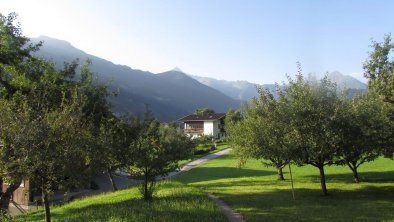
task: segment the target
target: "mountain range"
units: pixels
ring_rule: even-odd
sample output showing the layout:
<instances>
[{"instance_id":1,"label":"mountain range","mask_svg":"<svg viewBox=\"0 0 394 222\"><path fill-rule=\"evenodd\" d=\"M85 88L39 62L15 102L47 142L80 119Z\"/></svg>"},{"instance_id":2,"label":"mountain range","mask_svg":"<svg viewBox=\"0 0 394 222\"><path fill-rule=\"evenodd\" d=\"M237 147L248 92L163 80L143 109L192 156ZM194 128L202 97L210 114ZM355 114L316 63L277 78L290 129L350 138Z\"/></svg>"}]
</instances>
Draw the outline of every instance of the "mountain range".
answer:
<instances>
[{"instance_id":1,"label":"mountain range","mask_svg":"<svg viewBox=\"0 0 394 222\"><path fill-rule=\"evenodd\" d=\"M194 76L191 77L197 80L201 83L216 89L222 92L232 98L235 99L243 101L247 101L254 97L257 97L258 95L256 88L257 87L261 87L266 88L273 92L275 89L275 84L263 84L263 85L251 83L247 81L236 81L218 80L213 78L196 76L192 75Z\"/></svg>"},{"instance_id":2,"label":"mountain range","mask_svg":"<svg viewBox=\"0 0 394 222\"><path fill-rule=\"evenodd\" d=\"M117 65L104 59L86 53L74 47L69 43L65 41L43 36L31 39L32 43L42 41L43 45L36 54L41 57L52 60L60 68L64 62L70 62L78 58L82 61L89 59L92 61L91 70L97 74L98 81L102 83L110 82L110 89L119 91L118 96L109 98L115 112L120 113L126 112L138 115L145 111L144 110L147 104L159 120L164 121L174 121L192 112L198 108L204 107L208 107L218 112L225 112L231 108L238 108L241 101L233 99L219 91L203 84L192 78L182 72L174 70L162 73L156 74L135 69L122 65Z\"/></svg>"},{"instance_id":3,"label":"mountain range","mask_svg":"<svg viewBox=\"0 0 394 222\"><path fill-rule=\"evenodd\" d=\"M217 112L225 112L231 108L237 109L243 101L247 101L258 95L256 90L256 86L264 87L273 91L275 88L275 84L268 84L260 85L244 81L233 81L219 80L212 78L193 75L187 75L178 68L165 72L156 74L149 72L131 68L123 65L118 65L106 60L93 55L88 54L74 47L68 42L44 36L30 39L33 42L43 41L43 45L36 54L41 57L52 60L60 69L64 62L70 62L78 58L82 61L88 59L92 60L91 69L97 75L99 83L110 83L110 90L115 90L119 92L118 96L109 98L115 113L122 113L126 112L138 115L142 114L147 104L159 120L164 121L174 121L192 112L198 108L206 107L213 109ZM345 87L364 90L366 88L365 84L350 76L344 75L338 72L334 72L327 75L331 80L336 82L339 87Z\"/></svg>"},{"instance_id":4,"label":"mountain range","mask_svg":"<svg viewBox=\"0 0 394 222\"><path fill-rule=\"evenodd\" d=\"M274 93L275 91L275 84L256 84L245 81L236 81L218 80L213 78L207 77L203 77L192 75L190 76L197 80L201 83L216 89L231 97L231 98L243 101L247 101L254 97L257 97L258 95L256 88L260 87L268 89ZM337 71L336 71L325 74L331 81L336 83L339 89L352 89L352 93L354 91L361 92L366 90L367 85L356 79L348 75L345 75ZM316 75L310 74L307 78L313 80L320 79Z\"/></svg>"}]
</instances>

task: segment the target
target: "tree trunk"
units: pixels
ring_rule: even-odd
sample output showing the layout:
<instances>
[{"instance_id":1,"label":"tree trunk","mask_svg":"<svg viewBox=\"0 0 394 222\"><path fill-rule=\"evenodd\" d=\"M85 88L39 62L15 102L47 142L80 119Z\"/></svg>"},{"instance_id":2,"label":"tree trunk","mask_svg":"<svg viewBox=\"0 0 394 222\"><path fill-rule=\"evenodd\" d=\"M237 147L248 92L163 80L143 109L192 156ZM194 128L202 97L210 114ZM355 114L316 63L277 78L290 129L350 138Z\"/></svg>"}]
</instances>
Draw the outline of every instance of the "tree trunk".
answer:
<instances>
[{"instance_id":1,"label":"tree trunk","mask_svg":"<svg viewBox=\"0 0 394 222\"><path fill-rule=\"evenodd\" d=\"M107 172L109 178L113 188L113 192L114 191L118 190L116 183L113 177L112 173L110 169L108 169Z\"/></svg>"},{"instance_id":2,"label":"tree trunk","mask_svg":"<svg viewBox=\"0 0 394 222\"><path fill-rule=\"evenodd\" d=\"M45 210L46 222L51 222L51 217L49 201L48 194L44 187L42 189L42 199L44 204Z\"/></svg>"},{"instance_id":3,"label":"tree trunk","mask_svg":"<svg viewBox=\"0 0 394 222\"><path fill-rule=\"evenodd\" d=\"M352 170L355 183L359 183L359 181L360 183L359 178L357 170L357 167L354 167Z\"/></svg>"},{"instance_id":4,"label":"tree trunk","mask_svg":"<svg viewBox=\"0 0 394 222\"><path fill-rule=\"evenodd\" d=\"M19 188L20 184L21 183L13 183L9 185L9 186L4 193L1 194L0 199L1 211L6 212L8 209L11 198L14 191Z\"/></svg>"},{"instance_id":5,"label":"tree trunk","mask_svg":"<svg viewBox=\"0 0 394 222\"><path fill-rule=\"evenodd\" d=\"M283 172L283 168L281 167L277 167L278 180L284 180Z\"/></svg>"},{"instance_id":6,"label":"tree trunk","mask_svg":"<svg viewBox=\"0 0 394 222\"><path fill-rule=\"evenodd\" d=\"M324 196L327 196L328 194L326 186L326 184L324 170L324 166L319 166L318 169L319 167L320 175L320 180L322 192Z\"/></svg>"},{"instance_id":7,"label":"tree trunk","mask_svg":"<svg viewBox=\"0 0 394 222\"><path fill-rule=\"evenodd\" d=\"M352 162L347 162L348 167L352 170L353 174L353 176L355 183L359 183L359 178L357 168L358 168L357 163L356 161L356 163Z\"/></svg>"},{"instance_id":8,"label":"tree trunk","mask_svg":"<svg viewBox=\"0 0 394 222\"><path fill-rule=\"evenodd\" d=\"M3 179L4 178L0 177L0 197L3 192Z\"/></svg>"},{"instance_id":9,"label":"tree trunk","mask_svg":"<svg viewBox=\"0 0 394 222\"><path fill-rule=\"evenodd\" d=\"M147 200L149 199L148 194L148 176L146 172L145 171L144 184L144 199Z\"/></svg>"}]
</instances>

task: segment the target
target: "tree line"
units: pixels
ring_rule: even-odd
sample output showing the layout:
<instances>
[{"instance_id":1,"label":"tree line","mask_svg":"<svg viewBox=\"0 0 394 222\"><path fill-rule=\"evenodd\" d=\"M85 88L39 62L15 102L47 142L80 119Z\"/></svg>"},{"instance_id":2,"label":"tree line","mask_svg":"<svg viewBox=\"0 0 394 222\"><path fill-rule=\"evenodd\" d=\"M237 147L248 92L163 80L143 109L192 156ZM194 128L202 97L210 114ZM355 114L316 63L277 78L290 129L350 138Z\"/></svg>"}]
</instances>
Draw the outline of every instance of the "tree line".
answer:
<instances>
[{"instance_id":1,"label":"tree line","mask_svg":"<svg viewBox=\"0 0 394 222\"><path fill-rule=\"evenodd\" d=\"M278 179L284 180L282 169L288 164L293 163L299 165L312 165L319 170L321 189L323 195L327 195L324 167L328 165L347 165L351 171L355 182L359 183L358 167L362 164L374 160L382 155L393 159L394 146L394 61L391 57L394 50L390 35L386 35L383 43L373 42L372 46L373 50L364 64L365 76L368 80L369 88L367 92L351 96L347 90L339 88L326 77L318 81L308 80L303 76L300 64L298 64L298 72L295 78L288 77L289 83L282 86L276 85L275 93L263 88L257 88L259 95L248 103L239 111L230 111L226 118L226 127L231 142L239 159L239 165L242 166L247 160L252 158L264 160L265 164L276 168L278 172Z\"/></svg>"},{"instance_id":2,"label":"tree line","mask_svg":"<svg viewBox=\"0 0 394 222\"><path fill-rule=\"evenodd\" d=\"M16 22L16 14L12 13L6 16L0 14L0 186L5 182L8 186L0 189L0 199L1 213L6 214L12 194L20 185L22 180L27 179L33 183L36 192L41 192L46 214L46 221L51 221L49 195L55 191L86 187L97 173L106 172L111 180L114 190L118 189L111 173L116 169L132 169L141 173L143 177L142 193L144 199L152 200L156 178L176 169L178 161L186 158L192 153L193 147L190 139L177 133L175 124L161 124L148 109L142 118L130 115L118 116L113 113L107 97L112 96L107 84L99 84L94 74L89 69L90 61L80 64L77 59L71 63L65 63L62 69L56 69L52 62L32 55L43 43L31 44Z\"/></svg>"}]
</instances>

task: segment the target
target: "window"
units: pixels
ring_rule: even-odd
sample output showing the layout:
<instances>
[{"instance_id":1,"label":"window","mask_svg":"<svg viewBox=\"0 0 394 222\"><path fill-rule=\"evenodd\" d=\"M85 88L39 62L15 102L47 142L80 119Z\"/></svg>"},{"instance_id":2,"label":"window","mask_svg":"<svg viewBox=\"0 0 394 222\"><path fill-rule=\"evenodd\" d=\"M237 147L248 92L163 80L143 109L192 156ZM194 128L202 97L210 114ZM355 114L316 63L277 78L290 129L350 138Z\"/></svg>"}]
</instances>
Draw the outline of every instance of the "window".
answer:
<instances>
[{"instance_id":1,"label":"window","mask_svg":"<svg viewBox=\"0 0 394 222\"><path fill-rule=\"evenodd\" d=\"M199 122L197 123L187 123L186 125L186 129L203 129L203 123L199 123Z\"/></svg>"}]
</instances>

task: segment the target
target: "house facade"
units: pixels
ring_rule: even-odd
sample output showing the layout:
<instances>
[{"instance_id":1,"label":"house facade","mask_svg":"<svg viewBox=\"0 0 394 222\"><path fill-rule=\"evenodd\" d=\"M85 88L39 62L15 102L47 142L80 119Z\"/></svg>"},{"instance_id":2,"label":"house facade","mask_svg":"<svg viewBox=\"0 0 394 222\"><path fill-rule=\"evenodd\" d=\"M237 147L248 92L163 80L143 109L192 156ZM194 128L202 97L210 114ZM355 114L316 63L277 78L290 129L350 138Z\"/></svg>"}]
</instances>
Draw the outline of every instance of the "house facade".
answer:
<instances>
[{"instance_id":1,"label":"house facade","mask_svg":"<svg viewBox=\"0 0 394 222\"><path fill-rule=\"evenodd\" d=\"M217 139L222 138L226 136L224 125L224 120L226 116L226 113L213 113L215 114L198 115L192 114L179 119L181 123L181 127L184 133L194 138L203 135L212 136Z\"/></svg>"},{"instance_id":2,"label":"house facade","mask_svg":"<svg viewBox=\"0 0 394 222\"><path fill-rule=\"evenodd\" d=\"M31 189L30 185L31 185L29 180L25 179L27 180L22 180L21 184L20 184L19 188L14 191L11 198L11 202L14 206L16 204L23 208L27 207L30 204L32 204L32 196L30 190ZM9 184L3 183L2 182L1 187L2 192L5 192L7 189Z\"/></svg>"}]
</instances>

